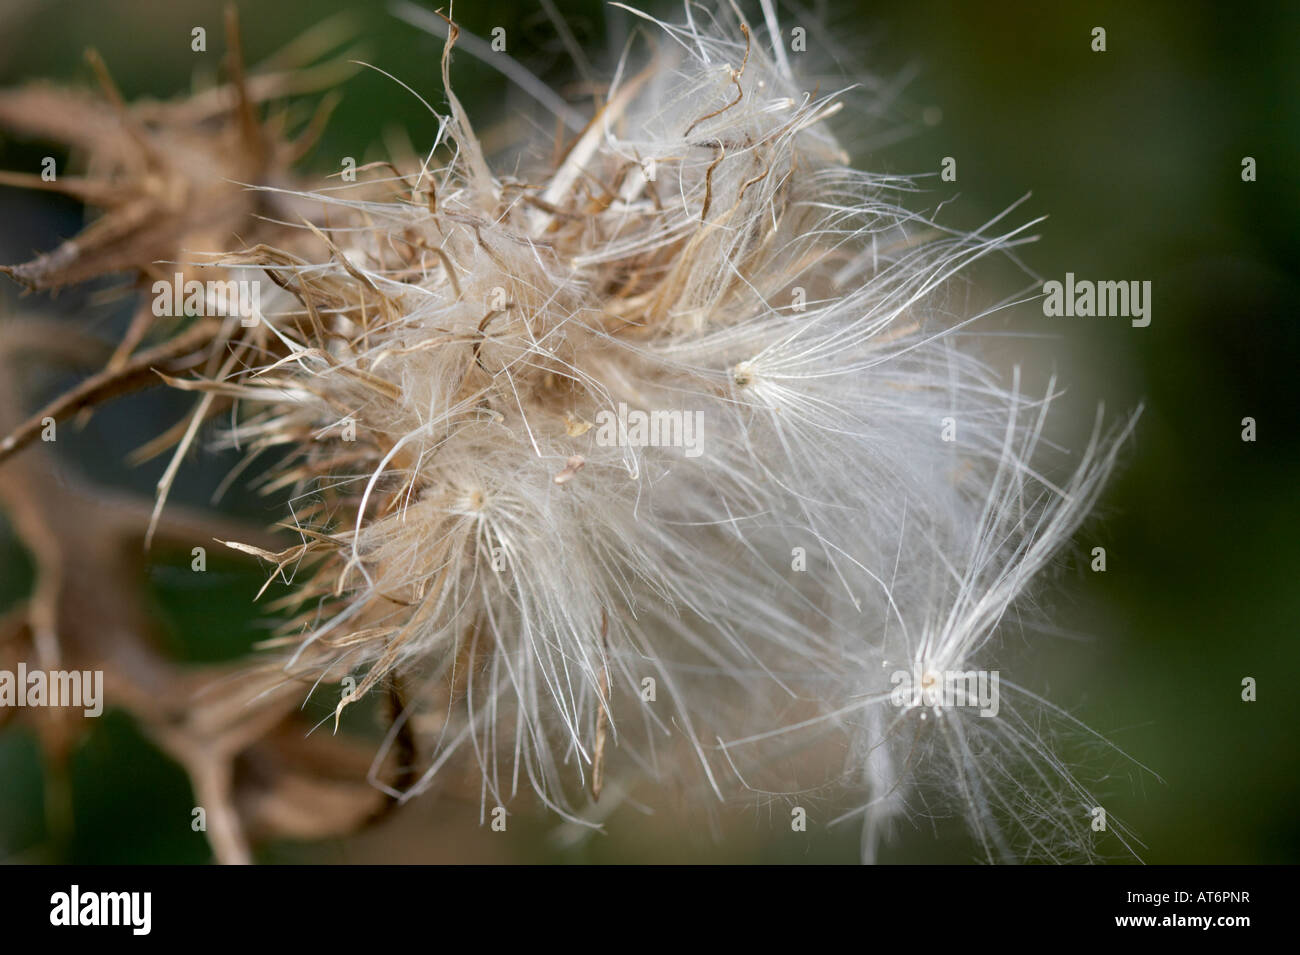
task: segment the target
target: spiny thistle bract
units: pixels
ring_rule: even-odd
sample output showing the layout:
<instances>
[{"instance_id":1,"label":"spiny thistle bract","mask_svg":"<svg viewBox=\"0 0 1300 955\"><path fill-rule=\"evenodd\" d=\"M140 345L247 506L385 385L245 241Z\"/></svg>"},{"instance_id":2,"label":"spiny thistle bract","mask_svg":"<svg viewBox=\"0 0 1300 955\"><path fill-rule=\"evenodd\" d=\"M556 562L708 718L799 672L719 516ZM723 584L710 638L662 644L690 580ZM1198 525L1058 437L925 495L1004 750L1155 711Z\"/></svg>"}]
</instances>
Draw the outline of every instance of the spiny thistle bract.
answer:
<instances>
[{"instance_id":1,"label":"spiny thistle bract","mask_svg":"<svg viewBox=\"0 0 1300 955\"><path fill-rule=\"evenodd\" d=\"M225 376L172 382L235 399L241 413L227 440L252 455L280 455L266 489L287 491L302 544L269 557L292 585L288 672L332 682L358 675L338 710L380 685L397 686L427 756L403 795L423 791L458 766L475 766L485 808L529 789L565 818L594 825L586 791L629 793L640 776L708 790L722 798L817 789L863 817L866 858L894 816L914 811L913 793L952 795L990 859L1091 854L1090 796L1052 751L1045 726L1071 720L1008 678L993 714L935 694L949 674L1000 673L1007 612L1089 512L1123 436L1097 431L1064 480L1048 478L1037 453L1054 387L1035 400L982 361L965 331L984 314L953 315L949 285L970 264L1025 242L1029 226L951 232L899 206L912 181L853 170L829 127L846 93L808 93L794 76L768 8L765 27L691 7L682 26L644 18L652 54L637 66L626 56L590 122L557 158L546 141L521 150L509 174L494 168L447 78L458 30L449 20L441 70L448 107L424 161L383 178L289 195L318 209L314 258L256 246L218 259L234 275L272 275L277 289L263 297L263 350ZM926 694L900 703L894 671L915 674Z\"/></svg>"}]
</instances>

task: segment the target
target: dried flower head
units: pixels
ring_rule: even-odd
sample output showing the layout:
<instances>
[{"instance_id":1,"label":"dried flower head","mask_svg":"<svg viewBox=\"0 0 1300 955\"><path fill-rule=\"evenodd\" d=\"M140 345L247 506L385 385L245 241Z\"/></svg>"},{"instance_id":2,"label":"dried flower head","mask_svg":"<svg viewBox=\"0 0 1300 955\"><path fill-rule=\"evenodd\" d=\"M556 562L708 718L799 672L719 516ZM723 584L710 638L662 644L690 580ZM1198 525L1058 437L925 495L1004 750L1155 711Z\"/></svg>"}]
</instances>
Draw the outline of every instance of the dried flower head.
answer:
<instances>
[{"instance_id":1,"label":"dried flower head","mask_svg":"<svg viewBox=\"0 0 1300 955\"><path fill-rule=\"evenodd\" d=\"M688 3L682 25L644 18L648 55L625 54L588 123L556 154L544 137L495 163L449 84L448 63L460 31L447 19L442 67L448 114L431 113L432 142L422 160L318 191L261 186L262 194L314 209L291 250L253 243L218 259L232 276L272 278L258 337L218 374L168 378L173 385L234 402L240 413L226 440L252 456L280 456L263 489L287 494L298 543L280 552L232 543L275 564L295 611L282 639L289 675L336 683L354 675L335 716L382 683L407 707L391 735L414 734L425 757L400 796L471 777L486 808L529 788L566 819L596 825L587 795L630 791L641 776L709 787L717 796L817 790L859 808L867 857L914 792L950 792L991 858L1088 851L1091 798L1049 746L1044 717L1069 718L1000 673L1007 614L1088 513L1131 421L1106 438L1100 428L1063 480L1050 477L1039 451L1055 386L1033 399L982 360L966 330L988 313L954 314L952 280L979 260L1015 248L1034 224L952 231L901 206L912 180L854 170L830 127L848 92L807 92L787 60L770 3L757 26L724 4L710 17ZM571 108L524 74L523 87L566 122Z\"/></svg>"}]
</instances>

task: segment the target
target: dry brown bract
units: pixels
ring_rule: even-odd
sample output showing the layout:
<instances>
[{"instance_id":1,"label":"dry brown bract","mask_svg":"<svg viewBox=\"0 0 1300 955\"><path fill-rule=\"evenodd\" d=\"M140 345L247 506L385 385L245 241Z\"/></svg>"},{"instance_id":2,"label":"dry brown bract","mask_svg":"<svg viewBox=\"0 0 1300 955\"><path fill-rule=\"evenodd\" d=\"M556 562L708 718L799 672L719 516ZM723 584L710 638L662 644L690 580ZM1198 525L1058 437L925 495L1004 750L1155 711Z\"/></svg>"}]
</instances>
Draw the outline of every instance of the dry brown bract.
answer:
<instances>
[{"instance_id":1,"label":"dry brown bract","mask_svg":"<svg viewBox=\"0 0 1300 955\"><path fill-rule=\"evenodd\" d=\"M66 474L50 452L38 446L0 468L0 502L33 558L37 575L32 595L0 618L0 666L103 670L108 698L131 713L143 731L186 769L207 819L207 835L219 862L249 862L251 838L319 838L351 832L386 809L386 795L366 781L373 754L344 738L308 733L300 710L305 688L273 668L252 671L241 665L181 666L167 659L143 597L143 540L156 529L160 540L186 547L231 537L278 547L271 535L216 517L172 507L165 517L137 498L94 487ZM22 136L67 145L85 173L47 182L37 175L0 171L0 183L60 192L100 211L78 235L25 263L0 268L30 290L52 290L114 273L127 273L140 283L182 272L185 279L222 280L227 269L202 264L204 258L242 244L269 241L292 248L299 233L274 220L302 221L302 210L281 194L248 186L295 186L291 168L317 137L334 100L327 100L293 142L287 139L288 111L260 119L259 103L335 83L348 68L334 65L245 77L233 7L228 12L230 82L173 103L124 103L97 53L87 54L99 80L100 94L39 84L0 92L0 125ZM124 393L161 383L160 374L219 370L229 348L240 354L262 333L215 317L192 322L156 317L144 295L128 332L110 355L105 346L60 324L7 320L0 327L0 380L10 385L0 397L0 460L11 457L34 439L47 415L59 421ZM105 367L28 418L16 377L18 356ZM57 709L22 711L42 740L57 793L65 761L87 725ZM145 448L145 457L192 438L198 424L228 405L205 397L192 419ZM309 57L338 32L337 22L306 36L278 61ZM55 800L55 828L67 824ZM396 773L391 763L379 770L386 780ZM0 723L19 711L3 709ZM162 341L140 349L151 335Z\"/></svg>"}]
</instances>

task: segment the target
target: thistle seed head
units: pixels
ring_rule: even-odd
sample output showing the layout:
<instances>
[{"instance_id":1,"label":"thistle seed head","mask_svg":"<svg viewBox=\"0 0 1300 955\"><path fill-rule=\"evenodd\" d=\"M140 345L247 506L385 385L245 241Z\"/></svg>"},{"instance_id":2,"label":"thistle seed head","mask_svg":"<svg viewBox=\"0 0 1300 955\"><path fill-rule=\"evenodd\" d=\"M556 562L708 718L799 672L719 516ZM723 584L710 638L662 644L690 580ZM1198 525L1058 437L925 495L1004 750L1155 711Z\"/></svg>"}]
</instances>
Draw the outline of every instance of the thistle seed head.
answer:
<instances>
[{"instance_id":1,"label":"thistle seed head","mask_svg":"<svg viewBox=\"0 0 1300 955\"><path fill-rule=\"evenodd\" d=\"M1032 224L954 232L900 206L911 181L852 169L830 126L846 93L807 90L770 34L722 8L710 22L646 23L648 54L625 58L586 126L556 153L549 140L523 144L512 167L494 162L447 84L448 114L430 114L430 149L419 162L360 182L289 195L318 209L294 255L263 246L230 253L222 265L275 279L261 306L268 332L240 368L193 385L237 400L241 415L228 440L251 453L281 456L266 490L287 492L301 545L276 557L279 568L294 564L291 673L362 676L339 710L384 682L400 687L428 756L411 791L427 789L458 764L474 765L485 804L503 803L524 787L565 817L591 825L583 789L607 775L625 792L638 777L674 778L728 797L747 790L834 791L864 818L866 854L921 781L951 792L991 857L1087 846L1087 793L1049 748L1041 717L1051 706L1008 678L994 718L964 705L894 705L890 666L921 673L926 695L946 687L946 675L1000 666L1009 611L1090 510L1119 443L1099 430L1064 480L1047 478L1038 454L1055 385L1035 400L980 358L969 330L985 313L953 313L952 281L980 260L1023 243ZM848 762L825 772L815 757L839 745ZM442 78L459 32L448 26Z\"/></svg>"}]
</instances>

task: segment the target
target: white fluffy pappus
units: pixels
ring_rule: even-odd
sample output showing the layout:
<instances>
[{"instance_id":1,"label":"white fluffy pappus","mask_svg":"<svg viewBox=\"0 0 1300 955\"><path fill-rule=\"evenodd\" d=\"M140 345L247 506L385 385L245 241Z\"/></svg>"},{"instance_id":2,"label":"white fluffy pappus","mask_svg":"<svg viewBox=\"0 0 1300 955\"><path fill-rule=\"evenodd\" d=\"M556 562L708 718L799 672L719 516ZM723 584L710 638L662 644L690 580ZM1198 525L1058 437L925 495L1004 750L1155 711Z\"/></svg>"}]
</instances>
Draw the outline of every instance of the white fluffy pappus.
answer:
<instances>
[{"instance_id":1,"label":"white fluffy pappus","mask_svg":"<svg viewBox=\"0 0 1300 955\"><path fill-rule=\"evenodd\" d=\"M529 788L565 819L592 826L601 789L631 795L640 779L705 786L721 799L746 795L768 777L831 793L865 819L865 855L915 792L952 791L990 858L1060 855L1087 844L1089 795L1049 748L1037 716L1053 708L1007 679L996 718L946 706L896 706L888 668L964 672L991 660L1006 613L1087 515L1126 432L1094 438L1062 484L1040 476L1034 465L1051 397L1031 401L981 360L961 331L987 314L953 315L948 288L963 269L1024 242L1032 225L952 232L901 207L911 180L854 171L828 124L849 92L808 93L784 56L771 7L756 26L725 5L709 16L689 4L683 25L647 20L648 56L625 55L590 121L557 153L546 138L522 150L510 175L493 166L447 79L458 30L450 25L442 69L449 107L424 158L386 178L294 195L319 205L320 259L309 262L264 247L230 254L225 265L265 271L280 289L262 300L273 347L230 378L191 385L237 398L242 415L230 439L253 454L282 453L267 490L288 489L302 544L272 557L279 569L295 566L292 674L365 674L339 710L383 681L398 690L426 758L402 797L473 776L486 808ZM944 419L960 422L961 441L942 440ZM827 738L847 759L826 767Z\"/></svg>"}]
</instances>

